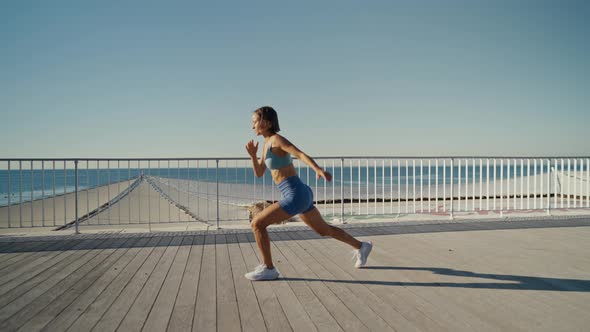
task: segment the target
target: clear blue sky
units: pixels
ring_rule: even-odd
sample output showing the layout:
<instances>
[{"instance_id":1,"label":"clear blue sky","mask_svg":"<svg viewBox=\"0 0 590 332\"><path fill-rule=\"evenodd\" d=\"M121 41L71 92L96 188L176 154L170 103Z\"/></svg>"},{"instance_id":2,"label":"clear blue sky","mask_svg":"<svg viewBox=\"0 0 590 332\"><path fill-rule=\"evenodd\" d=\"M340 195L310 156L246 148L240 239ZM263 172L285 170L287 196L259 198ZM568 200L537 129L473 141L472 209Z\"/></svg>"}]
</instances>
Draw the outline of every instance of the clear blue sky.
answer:
<instances>
[{"instance_id":1,"label":"clear blue sky","mask_svg":"<svg viewBox=\"0 0 590 332\"><path fill-rule=\"evenodd\" d=\"M206 1L3 1L0 5L0 157L245 157L244 143L252 137L251 112L261 105L272 105L278 110L283 134L311 156L354 155L502 155L507 156L590 155L590 42L590 1L392 1Z\"/></svg>"}]
</instances>

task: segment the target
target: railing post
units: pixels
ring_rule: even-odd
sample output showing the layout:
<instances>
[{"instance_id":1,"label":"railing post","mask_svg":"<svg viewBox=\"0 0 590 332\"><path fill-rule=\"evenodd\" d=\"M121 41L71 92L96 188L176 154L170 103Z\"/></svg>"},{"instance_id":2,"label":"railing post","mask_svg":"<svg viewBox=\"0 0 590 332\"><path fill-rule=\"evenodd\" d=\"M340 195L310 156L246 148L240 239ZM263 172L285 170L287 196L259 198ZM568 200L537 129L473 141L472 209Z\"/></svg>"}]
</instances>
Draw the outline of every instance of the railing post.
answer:
<instances>
[{"instance_id":1,"label":"railing post","mask_svg":"<svg viewBox=\"0 0 590 332\"><path fill-rule=\"evenodd\" d=\"M341 208L341 215L340 222L343 223L344 223L344 202L343 183L343 179L344 177L343 172L344 162L344 158L341 158L341 173L340 186Z\"/></svg>"},{"instance_id":2,"label":"railing post","mask_svg":"<svg viewBox=\"0 0 590 332\"><path fill-rule=\"evenodd\" d=\"M551 204L551 174L552 170L551 163L551 159L548 159L548 182L547 201L547 209L546 213L549 217L551 214L551 208L550 210Z\"/></svg>"},{"instance_id":3,"label":"railing post","mask_svg":"<svg viewBox=\"0 0 590 332\"><path fill-rule=\"evenodd\" d=\"M453 172L454 162L455 158L451 158L451 215L450 217L452 221L453 217L453 199L454 195L453 190L454 170Z\"/></svg>"},{"instance_id":4,"label":"railing post","mask_svg":"<svg viewBox=\"0 0 590 332\"><path fill-rule=\"evenodd\" d=\"M22 186L23 188L22 179L22 160L19 160L19 227L22 228L22 218L23 214L22 209Z\"/></svg>"},{"instance_id":5,"label":"railing post","mask_svg":"<svg viewBox=\"0 0 590 332\"><path fill-rule=\"evenodd\" d=\"M30 183L31 187L31 191L30 198L31 199L30 203L31 221L31 225L34 226L34 210L33 206L34 200L34 172L33 165L34 161L32 159L30 162L31 176Z\"/></svg>"},{"instance_id":6,"label":"railing post","mask_svg":"<svg viewBox=\"0 0 590 332\"><path fill-rule=\"evenodd\" d=\"M11 205L11 198L12 194L11 189L11 162L12 161L8 160L8 164L7 171L8 171L7 176L7 186L8 184L7 193L8 191L7 199L7 203L8 203L7 207L8 227L9 229L11 226L11 211L10 213Z\"/></svg>"},{"instance_id":7,"label":"railing post","mask_svg":"<svg viewBox=\"0 0 590 332\"><path fill-rule=\"evenodd\" d=\"M75 170L75 234L80 234L79 230L78 213L78 160L74 160ZM65 182L64 180L64 184L65 186Z\"/></svg>"},{"instance_id":8,"label":"railing post","mask_svg":"<svg viewBox=\"0 0 590 332\"><path fill-rule=\"evenodd\" d=\"M219 224L219 219L220 221L219 214L219 175L218 177L219 169L219 161L220 160L216 159L216 225L217 229L220 229Z\"/></svg>"}]
</instances>

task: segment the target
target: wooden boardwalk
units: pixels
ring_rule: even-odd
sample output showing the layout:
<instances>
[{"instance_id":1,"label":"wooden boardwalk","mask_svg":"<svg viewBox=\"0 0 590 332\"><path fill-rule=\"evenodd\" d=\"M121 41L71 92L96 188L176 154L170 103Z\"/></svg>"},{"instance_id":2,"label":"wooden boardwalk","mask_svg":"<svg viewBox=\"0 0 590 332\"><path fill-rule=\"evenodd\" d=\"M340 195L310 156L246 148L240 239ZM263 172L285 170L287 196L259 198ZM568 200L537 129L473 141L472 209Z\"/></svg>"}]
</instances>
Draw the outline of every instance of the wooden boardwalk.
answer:
<instances>
[{"instance_id":1,"label":"wooden boardwalk","mask_svg":"<svg viewBox=\"0 0 590 332\"><path fill-rule=\"evenodd\" d=\"M281 279L268 282L250 282L242 276L259 263L258 253L251 233L234 231L134 234L130 235L110 234L25 238L0 238L0 331L307 331L584 331L590 324L590 219L569 220L443 223L426 225L384 223L358 227L343 225L354 235L375 244L366 269L354 269L349 246L332 239L322 239L306 228L274 228L271 234L274 260L282 275Z\"/></svg>"}]
</instances>

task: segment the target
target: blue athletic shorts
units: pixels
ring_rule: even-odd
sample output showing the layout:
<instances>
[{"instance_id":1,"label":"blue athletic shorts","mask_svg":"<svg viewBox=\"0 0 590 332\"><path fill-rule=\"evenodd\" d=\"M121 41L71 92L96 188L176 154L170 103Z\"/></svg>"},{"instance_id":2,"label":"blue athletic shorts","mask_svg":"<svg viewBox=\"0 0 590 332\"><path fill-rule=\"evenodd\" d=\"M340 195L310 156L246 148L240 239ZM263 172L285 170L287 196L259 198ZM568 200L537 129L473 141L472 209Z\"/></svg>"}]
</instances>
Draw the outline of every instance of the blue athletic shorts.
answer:
<instances>
[{"instance_id":1,"label":"blue athletic shorts","mask_svg":"<svg viewBox=\"0 0 590 332\"><path fill-rule=\"evenodd\" d=\"M313 194L311 188L302 182L298 176L291 176L278 184L278 188L284 198L279 203L282 208L290 215L295 215L307 212L314 208L313 199Z\"/></svg>"}]
</instances>

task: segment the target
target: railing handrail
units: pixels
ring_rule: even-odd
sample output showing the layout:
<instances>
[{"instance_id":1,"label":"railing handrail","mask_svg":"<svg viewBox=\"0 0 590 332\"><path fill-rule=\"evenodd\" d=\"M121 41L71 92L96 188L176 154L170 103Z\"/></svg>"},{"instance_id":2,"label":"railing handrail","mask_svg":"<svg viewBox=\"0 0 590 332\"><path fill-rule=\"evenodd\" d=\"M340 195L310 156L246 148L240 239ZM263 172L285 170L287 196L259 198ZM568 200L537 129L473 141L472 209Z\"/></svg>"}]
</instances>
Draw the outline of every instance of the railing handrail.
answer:
<instances>
[{"instance_id":1,"label":"railing handrail","mask_svg":"<svg viewBox=\"0 0 590 332\"><path fill-rule=\"evenodd\" d=\"M580 155L578 156L312 156L312 158L321 160L324 159L368 159L553 159L590 158L590 155ZM187 157L185 158L177 157L175 158L54 158L0 158L0 161L11 161L15 162L22 161L105 161L167 161L184 161L189 160L193 161L210 160L250 160L250 157Z\"/></svg>"}]
</instances>

